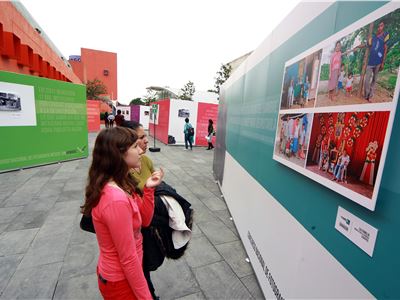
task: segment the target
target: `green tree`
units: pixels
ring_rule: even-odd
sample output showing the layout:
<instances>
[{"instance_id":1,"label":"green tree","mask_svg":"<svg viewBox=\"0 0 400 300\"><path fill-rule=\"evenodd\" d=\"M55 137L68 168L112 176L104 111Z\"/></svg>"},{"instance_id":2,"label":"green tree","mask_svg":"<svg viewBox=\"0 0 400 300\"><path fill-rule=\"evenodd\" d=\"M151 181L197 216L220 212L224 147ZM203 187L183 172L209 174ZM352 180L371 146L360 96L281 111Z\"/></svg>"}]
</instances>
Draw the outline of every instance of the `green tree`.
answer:
<instances>
[{"instance_id":1,"label":"green tree","mask_svg":"<svg viewBox=\"0 0 400 300\"><path fill-rule=\"evenodd\" d=\"M218 94L218 96L220 92L220 88L226 81L230 76L232 71L232 66L229 64L222 64L220 70L216 73L217 75L218 76L214 77L215 81L214 87L216 88L208 90L209 92L213 92Z\"/></svg>"},{"instance_id":2,"label":"green tree","mask_svg":"<svg viewBox=\"0 0 400 300\"><path fill-rule=\"evenodd\" d=\"M144 102L140 97L136 98L135 98L131 100L130 105L143 105L145 104L145 100Z\"/></svg>"},{"instance_id":3,"label":"green tree","mask_svg":"<svg viewBox=\"0 0 400 300\"><path fill-rule=\"evenodd\" d=\"M86 89L87 99L99 100L103 100L104 96L103 98L101 95L107 94L107 88L104 83L100 80L96 78L93 80L88 80L86 84Z\"/></svg>"},{"instance_id":4,"label":"green tree","mask_svg":"<svg viewBox=\"0 0 400 300\"><path fill-rule=\"evenodd\" d=\"M157 101L157 96L156 92L150 89L147 89L147 93L142 98L144 101L146 106L148 106L153 102Z\"/></svg>"},{"instance_id":5,"label":"green tree","mask_svg":"<svg viewBox=\"0 0 400 300\"><path fill-rule=\"evenodd\" d=\"M189 82L185 84L183 88L181 90L182 94L179 97L180 99L185 100L192 100L192 97L195 92L195 87L193 82L189 81Z\"/></svg>"}]
</instances>

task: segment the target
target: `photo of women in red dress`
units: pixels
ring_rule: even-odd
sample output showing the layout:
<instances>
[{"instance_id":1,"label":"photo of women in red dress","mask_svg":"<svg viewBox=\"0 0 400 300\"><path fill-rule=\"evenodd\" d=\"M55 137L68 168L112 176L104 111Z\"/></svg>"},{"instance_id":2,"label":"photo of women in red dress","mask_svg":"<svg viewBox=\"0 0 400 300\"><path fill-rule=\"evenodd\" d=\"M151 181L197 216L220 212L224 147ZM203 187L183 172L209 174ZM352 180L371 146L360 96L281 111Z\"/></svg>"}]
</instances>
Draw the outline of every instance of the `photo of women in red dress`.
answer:
<instances>
[{"instance_id":1,"label":"photo of women in red dress","mask_svg":"<svg viewBox=\"0 0 400 300\"><path fill-rule=\"evenodd\" d=\"M380 163L390 112L388 111L377 111L373 112L368 112L316 113L314 117L306 166L308 170L330 180L334 183L347 188L368 198L371 198L374 190L377 173Z\"/></svg>"}]
</instances>

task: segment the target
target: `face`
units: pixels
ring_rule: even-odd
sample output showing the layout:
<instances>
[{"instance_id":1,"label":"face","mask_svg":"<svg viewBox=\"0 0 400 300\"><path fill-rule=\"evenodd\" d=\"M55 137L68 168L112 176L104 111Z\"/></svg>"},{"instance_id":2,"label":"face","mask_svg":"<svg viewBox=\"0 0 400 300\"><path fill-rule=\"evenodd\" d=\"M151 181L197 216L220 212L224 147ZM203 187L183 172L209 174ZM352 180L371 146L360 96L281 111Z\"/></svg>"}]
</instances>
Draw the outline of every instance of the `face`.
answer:
<instances>
[{"instance_id":1,"label":"face","mask_svg":"<svg viewBox=\"0 0 400 300\"><path fill-rule=\"evenodd\" d=\"M143 153L145 153L147 149L148 139L147 135L144 130L143 127L138 127L136 130L137 136L138 134L138 138L137 142L140 148L142 149Z\"/></svg>"},{"instance_id":2,"label":"face","mask_svg":"<svg viewBox=\"0 0 400 300\"><path fill-rule=\"evenodd\" d=\"M378 26L377 32L378 34L383 32L384 28L384 24L382 21Z\"/></svg>"},{"instance_id":3,"label":"face","mask_svg":"<svg viewBox=\"0 0 400 300\"><path fill-rule=\"evenodd\" d=\"M136 168L140 167L140 162L141 164L140 158L141 154L143 154L144 153L140 146L139 147L138 141L136 142L128 148L128 150L123 154L123 158L126 163L128 166L128 168Z\"/></svg>"},{"instance_id":4,"label":"face","mask_svg":"<svg viewBox=\"0 0 400 300\"><path fill-rule=\"evenodd\" d=\"M337 51L340 51L341 49L341 43L339 42L337 43L336 44L335 50Z\"/></svg>"}]
</instances>

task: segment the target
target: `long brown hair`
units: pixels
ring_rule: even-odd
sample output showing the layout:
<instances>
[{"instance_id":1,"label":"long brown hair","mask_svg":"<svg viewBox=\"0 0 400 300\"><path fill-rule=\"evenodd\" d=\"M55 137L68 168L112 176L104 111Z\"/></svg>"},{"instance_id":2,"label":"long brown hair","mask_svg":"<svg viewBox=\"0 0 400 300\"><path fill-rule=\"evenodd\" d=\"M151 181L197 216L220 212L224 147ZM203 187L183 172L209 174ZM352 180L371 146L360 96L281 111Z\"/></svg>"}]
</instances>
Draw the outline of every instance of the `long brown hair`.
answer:
<instances>
[{"instance_id":1,"label":"long brown hair","mask_svg":"<svg viewBox=\"0 0 400 300\"><path fill-rule=\"evenodd\" d=\"M85 195L85 202L81 209L82 213L86 215L90 215L93 208L96 207L100 199L102 190L105 184L110 180L114 180L117 185L130 194L137 191L137 182L128 174L129 168L123 158L123 154L137 141L137 136L136 132L128 128L120 127L114 127L116 128L103 129L96 138L93 154L93 159L89 171Z\"/></svg>"}]
</instances>

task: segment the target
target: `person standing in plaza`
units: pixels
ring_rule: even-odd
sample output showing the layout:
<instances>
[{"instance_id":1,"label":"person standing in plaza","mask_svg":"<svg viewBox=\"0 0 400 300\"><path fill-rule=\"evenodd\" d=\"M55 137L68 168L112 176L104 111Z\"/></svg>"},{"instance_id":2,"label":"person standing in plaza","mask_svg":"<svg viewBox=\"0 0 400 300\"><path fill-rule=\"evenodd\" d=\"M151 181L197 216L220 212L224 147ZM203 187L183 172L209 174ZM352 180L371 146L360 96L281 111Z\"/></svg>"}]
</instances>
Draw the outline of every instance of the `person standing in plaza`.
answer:
<instances>
[{"instance_id":1,"label":"person standing in plaza","mask_svg":"<svg viewBox=\"0 0 400 300\"><path fill-rule=\"evenodd\" d=\"M112 113L108 115L109 124L109 128L113 128L114 124L114 121L115 117Z\"/></svg>"},{"instance_id":2,"label":"person standing in plaza","mask_svg":"<svg viewBox=\"0 0 400 300\"><path fill-rule=\"evenodd\" d=\"M146 182L143 189L143 197L139 196L136 182L129 174L129 169L140 167L140 157L143 152L139 146L137 133L127 128L116 127L102 130L96 139L85 196L85 203L81 208L83 214L92 216L100 251L97 269L99 289L104 299L152 299L142 268L142 260L143 256L141 226L148 226L152 219L154 208L154 188L160 184L164 175L162 170L153 172Z\"/></svg>"},{"instance_id":3,"label":"person standing in plaza","mask_svg":"<svg viewBox=\"0 0 400 300\"><path fill-rule=\"evenodd\" d=\"M108 128L109 126L109 122L108 117L109 115L107 111L104 113L104 117L105 127Z\"/></svg>"},{"instance_id":4,"label":"person standing in plaza","mask_svg":"<svg viewBox=\"0 0 400 300\"><path fill-rule=\"evenodd\" d=\"M188 150L188 143L190 146L190 150L192 150L192 146L194 133L194 129L192 125L189 122L189 118L185 118L184 133L185 145L185 149L183 150Z\"/></svg>"},{"instance_id":5,"label":"person standing in plaza","mask_svg":"<svg viewBox=\"0 0 400 300\"><path fill-rule=\"evenodd\" d=\"M213 143L212 145L212 140L214 133L213 123L212 119L209 119L208 130L208 137L207 135L208 146L207 150L210 150L214 148Z\"/></svg>"},{"instance_id":6,"label":"person standing in plaza","mask_svg":"<svg viewBox=\"0 0 400 300\"><path fill-rule=\"evenodd\" d=\"M121 110L117 110L117 116L115 118L115 122L117 126L122 126L123 122L125 121L124 117L121 112Z\"/></svg>"},{"instance_id":7,"label":"person standing in plaza","mask_svg":"<svg viewBox=\"0 0 400 300\"><path fill-rule=\"evenodd\" d=\"M130 175L136 180L138 189L143 193L144 188L147 180L155 170L153 164L152 160L145 154L147 150L148 140L147 135L143 127L140 123L133 121L125 121L122 126L129 128L135 131L138 137L137 141L138 145L143 152L140 158L140 166L130 169ZM147 240L149 237L148 229L145 227L142 228L144 252L143 257L143 271L151 294L154 300L159 299L156 295L154 286L151 279L150 271L148 265L154 265L152 260L154 260L150 254L153 252L146 250Z\"/></svg>"}]
</instances>

